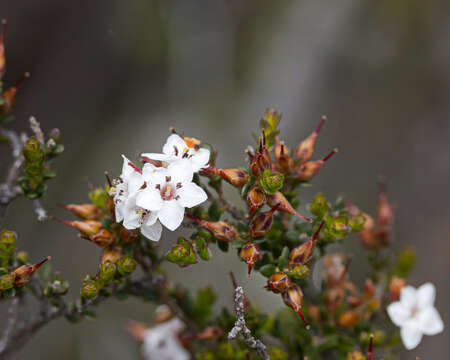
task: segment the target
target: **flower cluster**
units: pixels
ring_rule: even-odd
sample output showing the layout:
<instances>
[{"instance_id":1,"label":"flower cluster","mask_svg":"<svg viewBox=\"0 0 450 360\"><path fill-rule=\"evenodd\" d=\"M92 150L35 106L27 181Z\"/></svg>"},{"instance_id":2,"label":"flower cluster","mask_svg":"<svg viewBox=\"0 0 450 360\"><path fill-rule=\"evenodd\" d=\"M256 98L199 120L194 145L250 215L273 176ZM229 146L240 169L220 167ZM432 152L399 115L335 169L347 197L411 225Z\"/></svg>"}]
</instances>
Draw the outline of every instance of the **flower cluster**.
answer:
<instances>
[{"instance_id":1,"label":"flower cluster","mask_svg":"<svg viewBox=\"0 0 450 360\"><path fill-rule=\"evenodd\" d=\"M162 229L161 224L172 231L176 230L181 224L184 218L185 208L192 208L207 200L207 196L204 190L192 181L195 173L208 166L211 151L200 147L198 140L192 138L182 137L176 134L171 134L164 146L162 154L146 153L141 155L144 163L141 170L124 156L121 178L114 180L110 193L114 200L116 221L123 222L123 226L130 230L139 229L144 236L151 240L156 241L160 240Z\"/></svg>"}]
</instances>

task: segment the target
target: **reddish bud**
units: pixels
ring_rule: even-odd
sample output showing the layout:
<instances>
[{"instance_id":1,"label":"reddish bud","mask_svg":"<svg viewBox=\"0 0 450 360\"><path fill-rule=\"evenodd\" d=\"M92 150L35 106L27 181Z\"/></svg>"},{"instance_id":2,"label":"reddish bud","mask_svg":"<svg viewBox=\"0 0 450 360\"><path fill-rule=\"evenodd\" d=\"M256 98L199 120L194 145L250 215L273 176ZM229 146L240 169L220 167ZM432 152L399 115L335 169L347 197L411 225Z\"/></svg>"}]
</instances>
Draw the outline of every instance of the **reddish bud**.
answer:
<instances>
[{"instance_id":1,"label":"reddish bud","mask_svg":"<svg viewBox=\"0 0 450 360\"><path fill-rule=\"evenodd\" d=\"M223 330L218 326L208 326L202 331L196 334L195 336L197 339L206 340L214 340L220 338L223 334Z\"/></svg>"},{"instance_id":2,"label":"reddish bud","mask_svg":"<svg viewBox=\"0 0 450 360\"><path fill-rule=\"evenodd\" d=\"M338 321L337 321L339 326L347 328L353 328L357 323L359 319L359 313L358 313L354 311L346 311L339 316Z\"/></svg>"},{"instance_id":3,"label":"reddish bud","mask_svg":"<svg viewBox=\"0 0 450 360\"><path fill-rule=\"evenodd\" d=\"M267 289L275 293L281 293L285 292L288 288L292 286L293 284L289 277L285 274L280 272L277 272L269 277L266 287L266 289Z\"/></svg>"},{"instance_id":4,"label":"reddish bud","mask_svg":"<svg viewBox=\"0 0 450 360\"><path fill-rule=\"evenodd\" d=\"M113 264L116 264L122 257L120 250L114 248L110 248L104 250L101 257L101 264L104 264L109 261L110 262Z\"/></svg>"},{"instance_id":5,"label":"reddish bud","mask_svg":"<svg viewBox=\"0 0 450 360\"><path fill-rule=\"evenodd\" d=\"M247 196L247 203L250 208L250 214L251 214L258 209L263 206L266 202L266 197L265 193L263 189L259 187L254 187L248 191Z\"/></svg>"},{"instance_id":6,"label":"reddish bud","mask_svg":"<svg viewBox=\"0 0 450 360\"><path fill-rule=\"evenodd\" d=\"M102 211L99 208L92 204L66 204L68 205L61 204L62 207L70 211L71 211L79 217L83 219L97 219L102 215Z\"/></svg>"},{"instance_id":7,"label":"reddish bud","mask_svg":"<svg viewBox=\"0 0 450 360\"><path fill-rule=\"evenodd\" d=\"M273 194L267 196L267 201L269 205L269 206L273 207L279 205L278 210L281 211L294 215L306 221L311 222L312 222L312 220L308 218L307 218L295 211L295 210L289 202L285 197L280 191L278 191Z\"/></svg>"},{"instance_id":8,"label":"reddish bud","mask_svg":"<svg viewBox=\"0 0 450 360\"><path fill-rule=\"evenodd\" d=\"M390 300L393 301L397 301L400 299L400 295L402 288L406 286L406 280L402 278L393 276L391 280L389 286Z\"/></svg>"},{"instance_id":9,"label":"reddish bud","mask_svg":"<svg viewBox=\"0 0 450 360\"><path fill-rule=\"evenodd\" d=\"M319 234L325 222L322 222L319 227L310 240L295 248L290 251L289 258L289 266L292 268L299 265L303 264L307 264L312 258L316 242Z\"/></svg>"},{"instance_id":10,"label":"reddish bud","mask_svg":"<svg viewBox=\"0 0 450 360\"><path fill-rule=\"evenodd\" d=\"M314 151L315 143L319 132L321 128L326 120L326 116L323 116L318 126L314 132L297 146L296 152L295 154L296 158L299 158L304 162L308 161L311 157Z\"/></svg>"},{"instance_id":11,"label":"reddish bud","mask_svg":"<svg viewBox=\"0 0 450 360\"><path fill-rule=\"evenodd\" d=\"M128 243L134 241L138 236L137 231L135 230L129 230L123 227L122 227L119 235L122 241L126 243Z\"/></svg>"},{"instance_id":12,"label":"reddish bud","mask_svg":"<svg viewBox=\"0 0 450 360\"><path fill-rule=\"evenodd\" d=\"M379 184L378 208L377 211L377 231L390 231L393 222L394 216L394 208L389 202L387 198L385 187L384 183L380 181Z\"/></svg>"},{"instance_id":13,"label":"reddish bud","mask_svg":"<svg viewBox=\"0 0 450 360\"><path fill-rule=\"evenodd\" d=\"M254 216L249 225L249 230L252 237L255 238L260 237L266 234L270 229L273 223L273 213L279 208L279 204L270 209L269 211L258 214Z\"/></svg>"},{"instance_id":14,"label":"reddish bud","mask_svg":"<svg viewBox=\"0 0 450 360\"><path fill-rule=\"evenodd\" d=\"M4 43L5 39L6 25L7 21L3 19L1 23L2 23L1 29L0 32L0 81L4 75L6 71L6 64L5 49L5 45Z\"/></svg>"},{"instance_id":15,"label":"reddish bud","mask_svg":"<svg viewBox=\"0 0 450 360\"><path fill-rule=\"evenodd\" d=\"M18 89L22 83L26 78L30 77L30 73L26 72L18 82L7 90L3 92L2 96L3 100L3 104L0 107L0 113L7 114L10 112L16 100L16 97Z\"/></svg>"},{"instance_id":16,"label":"reddish bud","mask_svg":"<svg viewBox=\"0 0 450 360\"><path fill-rule=\"evenodd\" d=\"M105 229L101 229L99 232L93 235L89 236L82 236L83 238L92 242L101 247L105 248L111 245L114 241L114 234L109 231Z\"/></svg>"},{"instance_id":17,"label":"reddish bud","mask_svg":"<svg viewBox=\"0 0 450 360\"><path fill-rule=\"evenodd\" d=\"M298 313L304 324L309 331L310 327L303 315L302 310L302 301L303 295L301 290L299 286L295 284L294 284L288 288L287 291L282 294L283 301L296 312Z\"/></svg>"},{"instance_id":18,"label":"reddish bud","mask_svg":"<svg viewBox=\"0 0 450 360\"><path fill-rule=\"evenodd\" d=\"M246 243L241 249L240 253L240 257L247 263L248 267L248 275L250 278L251 271L255 262L259 260L260 251L258 247L255 244L251 243Z\"/></svg>"},{"instance_id":19,"label":"reddish bud","mask_svg":"<svg viewBox=\"0 0 450 360\"><path fill-rule=\"evenodd\" d=\"M374 282L370 279L367 279L364 286L364 297L367 299L371 299L375 296L375 292L376 290Z\"/></svg>"},{"instance_id":20,"label":"reddish bud","mask_svg":"<svg viewBox=\"0 0 450 360\"><path fill-rule=\"evenodd\" d=\"M303 181L308 181L314 177L318 172L325 162L329 160L334 154L338 152L338 149L336 148L325 157L321 160L315 161L310 161L305 163L301 165L300 166L297 172L297 179Z\"/></svg>"},{"instance_id":21,"label":"reddish bud","mask_svg":"<svg viewBox=\"0 0 450 360\"><path fill-rule=\"evenodd\" d=\"M289 150L283 141L280 141L276 136L275 141L274 155L277 162L278 167L282 173L287 173L291 172L294 166L294 162L293 160L289 155Z\"/></svg>"},{"instance_id":22,"label":"reddish bud","mask_svg":"<svg viewBox=\"0 0 450 360\"><path fill-rule=\"evenodd\" d=\"M14 278L14 286L18 287L23 286L27 283L28 283L32 275L45 263L52 258L49 256L43 260L39 263L34 265L23 265L18 267L14 270L13 270L12 274Z\"/></svg>"},{"instance_id":23,"label":"reddish bud","mask_svg":"<svg viewBox=\"0 0 450 360\"><path fill-rule=\"evenodd\" d=\"M61 220L51 217L55 220L66 225L73 227L80 231L83 234L89 236L97 234L103 226L101 222L93 220L77 221L73 221Z\"/></svg>"},{"instance_id":24,"label":"reddish bud","mask_svg":"<svg viewBox=\"0 0 450 360\"><path fill-rule=\"evenodd\" d=\"M210 231L217 239L229 242L233 241L237 237L238 233L235 227L228 223L223 221L214 222L204 221L206 220L201 220L188 213L185 213L186 216L196 222L201 226Z\"/></svg>"},{"instance_id":25,"label":"reddish bud","mask_svg":"<svg viewBox=\"0 0 450 360\"><path fill-rule=\"evenodd\" d=\"M250 165L250 170L253 176L257 178L266 170L271 169L271 162L270 155L266 147L265 142L265 136L263 132L262 140L260 140L259 148L254 156L251 160Z\"/></svg>"},{"instance_id":26,"label":"reddish bud","mask_svg":"<svg viewBox=\"0 0 450 360\"><path fill-rule=\"evenodd\" d=\"M236 187L241 187L245 185L248 181L249 180L249 176L247 172L243 170L238 168L228 169L206 168L205 171L219 175L220 177L229 183Z\"/></svg>"},{"instance_id":27,"label":"reddish bud","mask_svg":"<svg viewBox=\"0 0 450 360\"><path fill-rule=\"evenodd\" d=\"M352 295L347 297L347 302L350 306L355 307L360 306L362 302L360 298L358 296Z\"/></svg>"}]
</instances>

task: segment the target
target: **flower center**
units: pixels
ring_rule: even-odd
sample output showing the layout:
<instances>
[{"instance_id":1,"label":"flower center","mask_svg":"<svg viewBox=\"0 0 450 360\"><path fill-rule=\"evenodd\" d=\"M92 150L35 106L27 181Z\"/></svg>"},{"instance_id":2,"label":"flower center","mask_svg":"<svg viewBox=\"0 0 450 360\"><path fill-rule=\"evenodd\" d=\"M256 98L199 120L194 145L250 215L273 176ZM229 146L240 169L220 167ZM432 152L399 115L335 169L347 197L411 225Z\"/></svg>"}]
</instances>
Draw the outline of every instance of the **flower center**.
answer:
<instances>
[{"instance_id":1,"label":"flower center","mask_svg":"<svg viewBox=\"0 0 450 360\"><path fill-rule=\"evenodd\" d=\"M166 184L165 186L161 188L160 192L161 194L161 198L164 200L168 200L166 201L173 199L175 195L175 187L170 184Z\"/></svg>"}]
</instances>

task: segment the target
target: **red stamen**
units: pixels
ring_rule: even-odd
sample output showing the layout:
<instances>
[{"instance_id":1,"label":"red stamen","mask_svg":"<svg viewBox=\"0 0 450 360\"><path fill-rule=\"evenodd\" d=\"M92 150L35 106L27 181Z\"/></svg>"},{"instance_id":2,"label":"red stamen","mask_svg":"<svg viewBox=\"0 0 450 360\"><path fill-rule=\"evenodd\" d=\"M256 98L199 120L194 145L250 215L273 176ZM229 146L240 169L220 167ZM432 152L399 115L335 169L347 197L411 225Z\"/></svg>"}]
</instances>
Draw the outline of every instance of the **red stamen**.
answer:
<instances>
[{"instance_id":1,"label":"red stamen","mask_svg":"<svg viewBox=\"0 0 450 360\"><path fill-rule=\"evenodd\" d=\"M104 174L106 178L108 184L111 188L113 186L112 183L111 178L110 180L109 174L106 170L104 173Z\"/></svg>"},{"instance_id":2,"label":"red stamen","mask_svg":"<svg viewBox=\"0 0 450 360\"><path fill-rule=\"evenodd\" d=\"M128 165L130 165L134 170L140 174L142 174L142 170L138 168L130 161L129 163L128 161Z\"/></svg>"},{"instance_id":3,"label":"red stamen","mask_svg":"<svg viewBox=\"0 0 450 360\"><path fill-rule=\"evenodd\" d=\"M31 76L29 72L26 72L16 83L13 87L17 89L23 82L23 81Z\"/></svg>"},{"instance_id":4,"label":"red stamen","mask_svg":"<svg viewBox=\"0 0 450 360\"><path fill-rule=\"evenodd\" d=\"M203 225L203 221L190 214L187 212L185 212L185 216L194 221L200 225L204 226Z\"/></svg>"},{"instance_id":5,"label":"red stamen","mask_svg":"<svg viewBox=\"0 0 450 360\"><path fill-rule=\"evenodd\" d=\"M336 148L334 149L326 156L321 160L323 163L330 159L334 154L338 152L338 149Z\"/></svg>"},{"instance_id":6,"label":"red stamen","mask_svg":"<svg viewBox=\"0 0 450 360\"><path fill-rule=\"evenodd\" d=\"M249 279L251 277L251 273L253 266L253 264L252 263L248 263L248 275Z\"/></svg>"},{"instance_id":7,"label":"red stamen","mask_svg":"<svg viewBox=\"0 0 450 360\"><path fill-rule=\"evenodd\" d=\"M33 265L33 270L35 271L48 261L51 259L51 256L47 256L46 258L37 264Z\"/></svg>"},{"instance_id":8,"label":"red stamen","mask_svg":"<svg viewBox=\"0 0 450 360\"><path fill-rule=\"evenodd\" d=\"M2 24L0 34L0 46L4 44L5 35L6 31L6 27L7 23L6 19L2 19L1 24Z\"/></svg>"},{"instance_id":9,"label":"red stamen","mask_svg":"<svg viewBox=\"0 0 450 360\"><path fill-rule=\"evenodd\" d=\"M317 135L321 129L325 122L327 118L326 116L322 116L321 120L319 124L313 133L315 135Z\"/></svg>"},{"instance_id":10,"label":"red stamen","mask_svg":"<svg viewBox=\"0 0 450 360\"><path fill-rule=\"evenodd\" d=\"M298 314L302 320L307 330L310 330L310 325L309 325L304 317L304 316L301 309L300 308L297 312Z\"/></svg>"},{"instance_id":11,"label":"red stamen","mask_svg":"<svg viewBox=\"0 0 450 360\"><path fill-rule=\"evenodd\" d=\"M304 216L297 212L295 212L294 215L310 223L314 222L313 221L313 220Z\"/></svg>"}]
</instances>

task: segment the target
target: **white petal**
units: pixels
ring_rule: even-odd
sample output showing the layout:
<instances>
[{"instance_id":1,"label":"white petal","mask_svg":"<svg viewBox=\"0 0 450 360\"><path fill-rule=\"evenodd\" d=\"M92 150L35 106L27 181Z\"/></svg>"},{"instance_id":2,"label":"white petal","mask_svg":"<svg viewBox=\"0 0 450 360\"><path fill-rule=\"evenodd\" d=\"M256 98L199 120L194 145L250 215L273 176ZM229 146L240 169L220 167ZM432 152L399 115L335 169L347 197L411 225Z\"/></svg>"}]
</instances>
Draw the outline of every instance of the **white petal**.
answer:
<instances>
[{"instance_id":1,"label":"white petal","mask_svg":"<svg viewBox=\"0 0 450 360\"><path fill-rule=\"evenodd\" d=\"M442 320L438 312L434 307L431 306L426 308L419 313L417 317L417 321L419 322L421 331L426 335L436 335L444 330L444 325Z\"/></svg>"},{"instance_id":2,"label":"white petal","mask_svg":"<svg viewBox=\"0 0 450 360\"><path fill-rule=\"evenodd\" d=\"M411 314L409 309L404 307L402 303L399 301L390 304L387 308L387 312L391 320L395 325L400 327L404 325L410 316Z\"/></svg>"},{"instance_id":3,"label":"white petal","mask_svg":"<svg viewBox=\"0 0 450 360\"><path fill-rule=\"evenodd\" d=\"M193 207L202 203L207 200L207 195L203 189L194 183L191 182L183 184L181 188L177 190L176 195L180 197L178 201L181 206L189 208Z\"/></svg>"},{"instance_id":4,"label":"white petal","mask_svg":"<svg viewBox=\"0 0 450 360\"><path fill-rule=\"evenodd\" d=\"M170 135L165 144L163 147L163 153L167 155L173 155L178 154L177 156L181 157L184 151L186 151L187 147L186 143L185 142L180 136L176 134L171 134L173 135Z\"/></svg>"},{"instance_id":5,"label":"white petal","mask_svg":"<svg viewBox=\"0 0 450 360\"><path fill-rule=\"evenodd\" d=\"M168 162L170 163L171 162L178 160L179 158L173 155L168 154L152 153L144 153L140 155L142 156L140 157L146 157L153 160Z\"/></svg>"},{"instance_id":6,"label":"white petal","mask_svg":"<svg viewBox=\"0 0 450 360\"><path fill-rule=\"evenodd\" d=\"M144 182L142 175L134 170L133 169L133 173L130 174L127 179L128 185L128 195L131 195L135 193L143 186Z\"/></svg>"},{"instance_id":7,"label":"white petal","mask_svg":"<svg viewBox=\"0 0 450 360\"><path fill-rule=\"evenodd\" d=\"M148 214L145 220L145 224L149 226L154 224L157 221L158 217L158 212L156 211L151 211L150 214Z\"/></svg>"},{"instance_id":8,"label":"white petal","mask_svg":"<svg viewBox=\"0 0 450 360\"><path fill-rule=\"evenodd\" d=\"M146 223L141 226L141 232L144 236L153 241L159 241L162 232L162 228L161 224L158 221L153 224L149 225Z\"/></svg>"},{"instance_id":9,"label":"white petal","mask_svg":"<svg viewBox=\"0 0 450 360\"><path fill-rule=\"evenodd\" d=\"M410 320L401 328L400 333L402 341L407 350L411 350L415 348L420 342L422 338L422 333L420 329L418 327L416 322L411 320Z\"/></svg>"},{"instance_id":10,"label":"white petal","mask_svg":"<svg viewBox=\"0 0 450 360\"><path fill-rule=\"evenodd\" d=\"M424 284L417 289L417 305L419 308L423 308L434 305L436 291L435 286L431 283L429 282Z\"/></svg>"},{"instance_id":11,"label":"white petal","mask_svg":"<svg viewBox=\"0 0 450 360\"><path fill-rule=\"evenodd\" d=\"M125 228L130 230L139 228L141 224L140 225L140 220L141 216L135 212L136 213L131 213L127 216L125 216L123 221L123 225Z\"/></svg>"},{"instance_id":12,"label":"white petal","mask_svg":"<svg viewBox=\"0 0 450 360\"><path fill-rule=\"evenodd\" d=\"M201 169L207 167L210 157L210 153L209 149L201 148L197 151L193 150L193 155L191 158L193 170L194 172L198 172Z\"/></svg>"},{"instance_id":13,"label":"white petal","mask_svg":"<svg viewBox=\"0 0 450 360\"><path fill-rule=\"evenodd\" d=\"M144 165L143 170L143 177L147 183L149 185L154 187L157 184L164 184L165 182L165 178L167 174L167 169L163 167L156 167L153 165L148 163Z\"/></svg>"},{"instance_id":14,"label":"white petal","mask_svg":"<svg viewBox=\"0 0 450 360\"><path fill-rule=\"evenodd\" d=\"M184 216L184 208L179 205L178 201L174 200L164 201L163 205L158 213L158 217L161 223L170 230L173 231L178 228L181 224L183 220Z\"/></svg>"},{"instance_id":15,"label":"white petal","mask_svg":"<svg viewBox=\"0 0 450 360\"><path fill-rule=\"evenodd\" d=\"M174 184L181 182L182 183L188 183L192 181L193 175L193 171L191 161L187 159L182 159L170 164L167 169L168 170L168 174L171 178L171 182Z\"/></svg>"},{"instance_id":16,"label":"white petal","mask_svg":"<svg viewBox=\"0 0 450 360\"><path fill-rule=\"evenodd\" d=\"M138 193L136 199L136 205L144 209L152 211L156 211L160 210L163 204L163 200L162 199L159 191L155 188L151 187L148 187Z\"/></svg>"},{"instance_id":17,"label":"white petal","mask_svg":"<svg viewBox=\"0 0 450 360\"><path fill-rule=\"evenodd\" d=\"M130 161L129 159L122 154L123 161L122 172L122 178L125 177L125 178L135 170L129 165Z\"/></svg>"},{"instance_id":18,"label":"white petal","mask_svg":"<svg viewBox=\"0 0 450 360\"><path fill-rule=\"evenodd\" d=\"M115 218L117 223L120 223L124 218L122 212L122 207L123 207L122 203L116 203L115 206Z\"/></svg>"},{"instance_id":19,"label":"white petal","mask_svg":"<svg viewBox=\"0 0 450 360\"><path fill-rule=\"evenodd\" d=\"M400 295L400 301L405 308L410 309L414 306L416 305L417 296L415 288L411 286L406 286L402 288Z\"/></svg>"}]
</instances>

